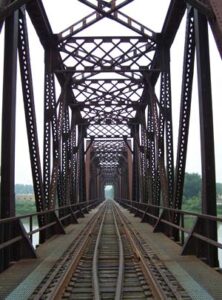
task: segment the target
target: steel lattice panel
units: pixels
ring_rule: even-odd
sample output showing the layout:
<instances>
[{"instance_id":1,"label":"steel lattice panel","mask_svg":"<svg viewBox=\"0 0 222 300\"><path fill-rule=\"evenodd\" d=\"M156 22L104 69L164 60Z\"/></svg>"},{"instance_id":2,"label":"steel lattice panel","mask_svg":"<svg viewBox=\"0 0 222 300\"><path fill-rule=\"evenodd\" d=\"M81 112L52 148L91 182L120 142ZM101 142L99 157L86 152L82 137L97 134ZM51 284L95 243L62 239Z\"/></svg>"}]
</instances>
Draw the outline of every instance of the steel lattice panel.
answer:
<instances>
[{"instance_id":1,"label":"steel lattice panel","mask_svg":"<svg viewBox=\"0 0 222 300\"><path fill-rule=\"evenodd\" d=\"M63 63L67 70L75 72L105 72L109 71L113 72L121 72L138 71L142 69L148 70L150 67L154 53L156 49L156 43L149 39L142 37L120 37L115 37L71 37L66 42L60 43L58 47L62 57Z\"/></svg>"},{"instance_id":2,"label":"steel lattice panel","mask_svg":"<svg viewBox=\"0 0 222 300\"><path fill-rule=\"evenodd\" d=\"M96 157L98 161L98 166L101 170L101 174L104 178L106 180L113 181L113 180L118 174L118 169L120 166L122 156L123 156L126 149L125 143L122 141L109 140L111 141L95 141L93 144L92 152L94 157Z\"/></svg>"},{"instance_id":3,"label":"steel lattice panel","mask_svg":"<svg viewBox=\"0 0 222 300\"><path fill-rule=\"evenodd\" d=\"M71 107L75 107L79 108L82 118L87 120L89 127L87 131L87 136L110 137L120 137L125 136L130 137L130 130L128 126L130 120L134 119L136 114L136 107L141 101L141 97L144 87L143 83L126 80L105 80L99 79L101 80L88 80L82 83L76 84L73 90L76 102L70 103Z\"/></svg>"},{"instance_id":4,"label":"steel lattice panel","mask_svg":"<svg viewBox=\"0 0 222 300\"><path fill-rule=\"evenodd\" d=\"M117 125L119 126L113 125L92 125L88 127L87 132L87 137L92 137L111 138L115 138L124 137L122 136L130 137L130 130L128 126L122 125Z\"/></svg>"}]
</instances>

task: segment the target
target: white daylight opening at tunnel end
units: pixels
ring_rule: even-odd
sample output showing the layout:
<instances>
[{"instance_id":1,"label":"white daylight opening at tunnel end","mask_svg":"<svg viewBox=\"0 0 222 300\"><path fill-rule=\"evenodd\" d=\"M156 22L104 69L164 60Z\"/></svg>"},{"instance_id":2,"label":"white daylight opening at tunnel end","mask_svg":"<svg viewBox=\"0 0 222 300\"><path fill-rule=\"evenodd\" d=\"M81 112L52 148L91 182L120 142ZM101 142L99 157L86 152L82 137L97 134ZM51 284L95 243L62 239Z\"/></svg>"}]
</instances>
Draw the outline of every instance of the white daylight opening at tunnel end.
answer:
<instances>
[{"instance_id":1,"label":"white daylight opening at tunnel end","mask_svg":"<svg viewBox=\"0 0 222 300\"><path fill-rule=\"evenodd\" d=\"M104 189L105 199L108 200L114 200L114 186L112 185L105 185Z\"/></svg>"}]
</instances>

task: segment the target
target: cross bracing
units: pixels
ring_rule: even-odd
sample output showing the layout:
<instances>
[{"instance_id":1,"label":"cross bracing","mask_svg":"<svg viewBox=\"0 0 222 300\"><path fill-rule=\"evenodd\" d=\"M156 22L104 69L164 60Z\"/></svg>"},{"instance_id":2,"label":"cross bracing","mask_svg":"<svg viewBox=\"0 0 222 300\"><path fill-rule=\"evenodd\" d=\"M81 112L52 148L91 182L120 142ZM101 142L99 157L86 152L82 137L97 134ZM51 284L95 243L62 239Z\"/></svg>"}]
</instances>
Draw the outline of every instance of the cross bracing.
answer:
<instances>
[{"instance_id":1,"label":"cross bracing","mask_svg":"<svg viewBox=\"0 0 222 300\"><path fill-rule=\"evenodd\" d=\"M15 164L15 147L16 85L18 80L22 85L27 136L38 220L41 229L40 239L42 243L56 232L63 232L63 226L70 222L66 207L104 198L104 186L110 184L114 186L116 200L125 198L136 203L150 205L147 211L151 218L149 222L175 240L181 242L180 226L182 221L183 190L186 165L194 71L196 67L200 118L200 133L202 177L201 212L205 215L216 216L215 164L210 63L208 33L210 24L220 56L222 52L222 9L220 0L171 0L163 24L161 31L157 32L142 22L126 14L124 9L133 5L141 5L138 0L80 0L75 2L89 9L90 13L58 33L52 31L44 1L38 0L1 0L0 19L5 31L4 48L5 46L4 60L1 174L1 218L13 217L15 213L14 184ZM30 39L28 28L27 15L30 19L43 48L45 57L43 142L39 143L39 133L36 119L35 98L33 86ZM182 22L183 18L186 24L184 40L183 65L180 78L181 85L180 110L178 136L174 134L173 125L171 61L178 59L172 55L171 49ZM194 253L205 258L211 266L217 266L217 252L213 243L203 249L201 241L195 249L192 233L184 244L184 253ZM202 220L203 216L198 219L192 232L203 233L205 238L217 241L216 221ZM127 30L128 34L121 35L121 30L111 36L112 26L97 35L87 34L87 30L105 20ZM152 11L152 1L147 1L143 8L145 14L148 9ZM2 228L3 241L9 237ZM17 64L21 74L17 81ZM66 4L61 2L61 15ZM56 84L61 88L57 95ZM6 264L2 268L9 264L10 259L6 259ZM177 137L177 148L173 147ZM44 229L54 225L52 230ZM14 239L13 230L9 230Z\"/></svg>"}]
</instances>

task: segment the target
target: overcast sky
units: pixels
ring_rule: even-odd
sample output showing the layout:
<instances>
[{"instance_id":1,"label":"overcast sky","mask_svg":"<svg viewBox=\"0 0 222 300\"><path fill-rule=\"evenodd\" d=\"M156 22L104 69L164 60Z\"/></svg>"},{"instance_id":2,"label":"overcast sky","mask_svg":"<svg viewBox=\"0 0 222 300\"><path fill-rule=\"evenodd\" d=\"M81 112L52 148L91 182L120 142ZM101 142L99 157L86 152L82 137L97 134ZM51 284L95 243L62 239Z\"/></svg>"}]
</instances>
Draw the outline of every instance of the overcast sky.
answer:
<instances>
[{"instance_id":1,"label":"overcast sky","mask_svg":"<svg viewBox=\"0 0 222 300\"><path fill-rule=\"evenodd\" d=\"M221 100L222 90L221 77L222 63L211 35L210 33L211 64L212 76L213 106L214 112L215 138L216 172L218 182L222 182L222 145L221 122L221 115L222 109ZM43 124L43 96L44 74L44 55L43 50L30 23L29 34L33 76L35 98L39 136L40 145L40 149L42 153ZM43 0L54 33L59 32L88 14L93 11L91 9L76 0L64 0L62 6L60 1L50 0ZM27 140L20 83L18 83L17 112L16 153L16 175L15 179L16 183L32 184ZM153 30L159 32L161 29L170 0L136 0L122 10L132 17ZM176 152L181 86L185 23L185 18L180 28L171 52L172 71L172 90L173 112L174 134L174 148ZM187 172L194 172L201 173L199 131L199 120L197 90L197 85L195 80L193 93L191 121L187 163ZM91 28L86 31L81 33L81 35L125 35L129 34L129 30L109 20L104 20L99 22ZM0 61L2 66L3 52L3 34L0 35ZM0 70L1 80L2 83L2 70ZM18 81L20 81L18 72Z\"/></svg>"}]
</instances>

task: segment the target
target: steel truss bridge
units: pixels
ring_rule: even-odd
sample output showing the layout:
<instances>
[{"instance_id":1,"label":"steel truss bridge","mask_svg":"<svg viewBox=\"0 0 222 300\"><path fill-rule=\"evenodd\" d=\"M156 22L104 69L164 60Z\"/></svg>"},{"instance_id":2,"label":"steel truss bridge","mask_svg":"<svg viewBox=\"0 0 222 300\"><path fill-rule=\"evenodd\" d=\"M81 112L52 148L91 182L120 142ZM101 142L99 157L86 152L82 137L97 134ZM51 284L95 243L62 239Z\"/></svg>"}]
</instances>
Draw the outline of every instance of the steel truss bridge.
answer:
<instances>
[{"instance_id":1,"label":"steel truss bridge","mask_svg":"<svg viewBox=\"0 0 222 300\"><path fill-rule=\"evenodd\" d=\"M42 0L0 0L0 28L5 31L4 42L3 94L2 107L1 197L0 220L0 265L1 271L5 270L12 261L25 257L36 257L31 238L36 231L40 231L40 243L43 243L55 234L64 233L64 227L76 221L76 217L104 200L104 186L113 185L115 193L115 200L142 215L144 220L154 226L154 231L161 231L174 240L182 243L182 254L193 254L202 258L212 267L218 266L217 250L222 246L217 239L217 223L222 221L217 215L216 202L214 143L208 27L209 23L219 52L222 57L222 0L171 0L161 32L155 32L122 12L124 7L137 0L77 0L91 9L91 13L58 34L53 32ZM26 123L32 175L37 213L29 216L31 233L26 232L21 222L22 218L15 216L15 134L17 69L19 65ZM202 175L201 214L182 211L183 191L186 163L194 70L196 67L197 73L200 119L200 134ZM37 127L27 20L27 14L30 19L44 51L45 59L44 98L44 118L43 157L42 162ZM186 17L186 27L181 91L178 145L174 161L171 91L171 60L176 59L169 54L183 17ZM84 36L86 28L106 18L130 30L131 36ZM197 218L193 228L188 231L184 228L184 218L187 214ZM32 219L36 215L38 220L38 229L33 230ZM54 81L58 81L61 92L57 95ZM152 9L152 1L148 1L143 10ZM160 95L156 90L160 81Z\"/></svg>"}]
</instances>

